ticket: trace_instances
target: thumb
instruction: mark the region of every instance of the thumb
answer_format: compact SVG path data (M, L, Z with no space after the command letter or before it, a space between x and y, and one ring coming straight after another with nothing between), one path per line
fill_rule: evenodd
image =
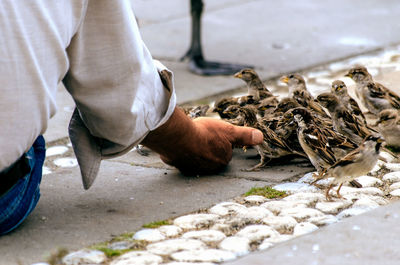
M261 144L263 140L263 134L260 130L252 128L239 126L233 126L232 134L230 136L230 141L233 145L244 146L249 146Z

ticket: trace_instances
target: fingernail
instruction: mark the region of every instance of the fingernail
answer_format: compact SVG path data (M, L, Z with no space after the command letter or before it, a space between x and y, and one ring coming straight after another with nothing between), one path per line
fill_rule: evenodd
M263 135L261 131L257 130L253 130L252 133L252 140L253 144L260 144L263 140Z

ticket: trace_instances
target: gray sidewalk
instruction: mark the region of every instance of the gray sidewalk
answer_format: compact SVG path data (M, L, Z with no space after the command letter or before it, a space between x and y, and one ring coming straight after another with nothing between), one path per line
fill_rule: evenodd
M249 158L254 152L244 154L238 149L229 168L221 175L198 178L185 178L175 170L166 166L153 154L149 157L141 157L133 151L122 157L104 162L97 180L89 191L83 191L78 168L52 168L52 173L45 175L41 186L42 196L37 208L22 226L14 232L0 238L0 264L28 264L45 260L46 256L60 247L76 250L94 243L107 240L115 235L139 229L143 224L188 213L240 195L251 187L269 185L290 180L313 169L305 162L285 166L274 165L260 172L241 172L258 161ZM339 0L319 1L315 0L305 1L223 0L215 1L207 0L204 17L203 38L205 55L208 59L255 65L263 79L333 61L343 58L400 43L400 24L398 18L400 11L399 1L359 0L351 1ZM353 255L357 255L358 264L384 264L387 254L394 260L399 257L395 251L400 245L395 235L397 230L395 213L399 213L399 203L331 226L310 235L290 241L267 251L249 255L232 263L237 264L267 264L271 261L285 261L290 264L353 264ZM188 0L134 0L134 9L139 19L144 40L155 58L159 59L174 71L179 104L243 87L242 81L230 77L204 77L193 75L187 71L186 64L178 61L189 45L190 23ZM67 124L73 108L73 103L66 92L60 88L58 112L45 135L48 142L54 142L67 137ZM362 228L357 237L349 233L355 224ZM384 245L388 251L375 255L371 254L371 249L383 249ZM309 253L312 246L318 243L321 250L315 254ZM350 256L346 256L345 245L352 245ZM298 252L292 253L293 245L298 246ZM375 245L363 246L374 239ZM289 252L294 255L288 258L282 255ZM383 259L375 261L369 257L373 256Z

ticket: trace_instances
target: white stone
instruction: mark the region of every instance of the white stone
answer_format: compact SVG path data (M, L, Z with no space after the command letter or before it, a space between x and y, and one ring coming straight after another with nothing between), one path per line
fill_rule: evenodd
M269 201L259 206L262 207L263 207L269 210L275 214L279 214L282 210L289 208L293 208L297 207L306 208L307 206L304 202L292 201L286 201L280 200L278 201Z
M133 235L133 239L138 240L142 240L150 242L160 241L165 239L165 236L157 229L143 229L137 232Z
M333 177L329 177L329 178L322 179L317 181L316 184L327 188L329 186L330 186L334 179Z
M298 207L296 208L291 208L282 210L279 216L290 216L296 219L296 221L304 221L312 217L317 217L325 215L320 211L315 209L309 208L302 208Z
M296 226L297 222L293 217L287 216L271 216L266 218L265 218L261 221L264 223L269 226L270 226L276 230L281 233L286 232L292 232L294 227Z
M194 262L222 262L232 260L236 258L236 255L233 253L228 251L215 249L205 249L201 250L197 250L183 251L175 253L174 253L170 256L175 260L179 261Z
M385 174L382 178L383 181L391 183L398 182L400 182L400 172L393 172Z
M193 229L207 227L213 224L219 217L218 215L212 214L192 214L190 215L182 216L175 219L174 221L174 225L176 225L184 229Z
M280 191L284 191L288 193L307 192L316 192L319 190L314 186L313 186L303 183L299 183L293 182L295 183L287 183L279 184L273 187L275 189Z
M291 239L294 238L294 235L290 234L283 234L273 237L264 239L263 243L269 242L270 243L275 244L283 242Z
M265 225L250 225L240 230L235 236L247 238L252 242L253 242L261 240L265 238L273 237L279 235L279 233L270 227Z
M183 230L179 227L174 225L162 225L164 226L160 226L158 229L161 233L162 234L167 237L173 237L179 235L182 231Z
M369 173L373 175L377 175L379 170L381 170L382 167L385 163L382 161L378 160L378 162L376 164Z
M263 242L258 246L258 250L265 250L273 246L274 244L270 242L266 241L267 242Z
M365 207L353 207L345 210L344 210L337 215L337 218L340 219L341 219L358 215L362 214L369 211L369 210L373 210Z
M330 214L336 214L343 209L348 207L352 205L352 202L348 200L340 200L342 201L326 202L318 202L315 207L317 209L325 213Z
M301 178L296 182L301 183L310 184L316 179L312 176L314 175L318 175L318 173L316 172L311 172L307 173Z
M390 195L397 197L400 197L400 189L396 189L398 190L394 190L390 192Z
M267 209L263 207L262 207L255 206L240 210L238 214L238 217L250 222L255 222L259 221L268 216L273 216L273 213Z
M73 252L65 256L62 260L63 264L67 265L96 264L100 264L104 263L107 259L106 255L101 251L84 249L85 250L81 250L74 252Z
M379 207L380 206L377 202L370 198L366 196L364 196L356 201L353 205L353 207L360 208L370 208L374 209Z
M46 149L46 157L54 156L57 155L61 155L68 151L68 147L64 146L53 146Z
M110 265L129 265L133 264L138 265L156 265L161 263L162 262L162 258L161 257L145 251L131 251L119 257L111 262Z
M299 193L293 194L282 199L284 201L294 201L298 202L305 203L308 205L321 201L323 201L325 200L325 196L319 193L303 192L301 193Z
M383 151L381 151L379 155L384 158L385 158L387 162L391 163L392 162L396 159L394 156L387 152Z
M172 239L164 241L151 244L147 246L147 251L159 255L169 255L172 253L183 250L195 250L202 249L206 248L206 246L203 242L199 240L177 238L179 239Z
M378 188L374 187L358 188L349 187L345 186L342 186L340 193L343 196L349 194L355 193L360 194L378 196L382 196L384 195L383 191ZM333 188L335 189L331 189L330 194L332 194L336 195L336 191L338 187Z
M78 163L76 159L74 158L60 158L55 160L54 159L54 164L59 167L74 167L78 165Z
M223 202L216 205L209 209L209 213L218 215L223 216L231 214L237 214L239 210L245 209L247 208L243 205L237 203L231 202Z
M293 236L300 236L305 234L310 233L318 229L319 228L315 225L309 222L304 222L296 225L293 232Z
M264 196L256 195L252 195L250 196L244 197L244 199L246 202L253 203L259 203L257 204L265 202L267 200Z
M48 263L41 262L32 264L30 265L51 265Z
M225 238L225 239L220 243L218 247L223 250L229 251L236 254L238 256L242 256L248 254L250 251L250 240L246 238L234 236L233 236Z
M392 190L400 189L400 182L396 182L396 183L391 184L389 188L389 191L394 191Z
M322 216L314 217L308 219L309 222L314 224L318 226L330 225L331 224L338 222L338 218L336 216L332 215L326 215Z
M198 239L202 241L207 243L214 242L219 242L223 240L226 237L224 233L221 232L216 230L201 230L199 231L189 231L182 235L182 238L189 239Z
M392 171L400 171L400 163L387 163L386 162L385 167L388 169Z
M175 262L164 263L162 264L169 265L217 265L216 263L204 262L198 262L194 263L190 262L179 262L173 261Z
M374 177L366 176L361 176L355 179L361 184L363 188L370 187L379 187L383 185L383 182L379 179Z

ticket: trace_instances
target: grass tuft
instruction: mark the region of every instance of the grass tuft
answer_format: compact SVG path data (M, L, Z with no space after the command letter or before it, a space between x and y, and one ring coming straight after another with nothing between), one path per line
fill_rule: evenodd
M172 223L172 221L170 220L164 220L160 221L157 221L146 224L145 224L141 227L146 228L157 228L164 225L171 225Z
M279 191L268 186L263 186L265 187L256 187L252 188L247 192L244 195L244 196L257 195L263 196L269 199L282 198L287 196L287 193L284 191Z

